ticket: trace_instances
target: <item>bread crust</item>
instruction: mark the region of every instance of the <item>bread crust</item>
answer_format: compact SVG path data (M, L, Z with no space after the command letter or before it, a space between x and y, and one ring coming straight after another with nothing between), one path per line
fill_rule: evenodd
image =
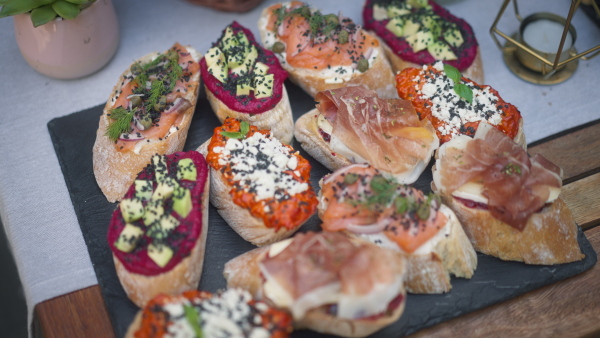
M205 86L206 95L211 106L217 117L222 124L228 116L242 121L246 121L262 130L271 130L274 136L283 143L290 144L293 138L294 123L288 95L284 84L283 86L282 97L278 104L272 109L259 114L252 114L239 112L231 109L219 99Z
M207 177L205 184L202 197L202 227L201 232L189 256L185 258L170 271L158 275L148 276L130 272L113 253L113 259L118 277L129 299L139 307L141 308L151 299L161 293L170 294L177 294L198 288L203 266L208 226L208 201L210 186L210 181Z
M392 50L381 38L380 41L382 45L385 53L386 58L388 59L395 74L396 74L406 68L412 67L415 68L422 68L423 65L407 61L404 60L395 53ZM479 47L478 45L476 56L471 65L466 69L462 71L462 76L470 79L479 84L484 84L484 73L483 64Z
M301 320L294 322L294 327L299 330L304 328L323 333L333 334L346 337L363 337L373 333L398 320L404 310L405 304L405 300L392 313L387 316L372 320L352 320L340 318L331 315L326 312L325 307L321 307L309 310ZM245 289L251 293L255 298L263 299L263 282L259 266L259 262L265 257L270 247L263 247L252 250L233 259L226 263L224 269L224 276L227 281L228 288L236 287Z
M121 76L111 92L99 121L99 127L97 131L95 143L93 147L93 165L94 173L97 183L109 202L119 201L133 182L137 174L147 165L154 154L170 154L182 150L185 143L194 112L199 91L200 71L190 79L190 87L185 97L193 106L180 113L182 117L177 130L162 140L153 140L144 144L138 154L133 151L118 152L114 144L105 134L110 123L108 114L117 98L123 83L131 74L129 67ZM159 55L158 53L151 53L134 62L147 63ZM190 47L185 46L197 62L201 56Z
M451 196L442 195L442 199L450 208L454 210L465 230L466 234L477 251L497 257L503 260L520 261L529 264L538 264L547 265L567 263L580 260L584 258L577 240L578 229L574 219L568 207L560 197L537 213L531 216L522 232L495 218L487 210L468 208Z

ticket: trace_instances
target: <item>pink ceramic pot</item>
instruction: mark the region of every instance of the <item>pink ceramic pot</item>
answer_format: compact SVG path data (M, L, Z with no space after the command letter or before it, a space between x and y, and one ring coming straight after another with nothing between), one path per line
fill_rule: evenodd
M119 42L119 29L117 17L111 0L98 0L90 6L82 10L76 18L71 20L65 20L59 17L52 21L40 27L34 28L28 13L14 16L14 22L15 34L18 46L25 60L37 71L50 77L61 79L76 79L93 73L105 66L115 53Z

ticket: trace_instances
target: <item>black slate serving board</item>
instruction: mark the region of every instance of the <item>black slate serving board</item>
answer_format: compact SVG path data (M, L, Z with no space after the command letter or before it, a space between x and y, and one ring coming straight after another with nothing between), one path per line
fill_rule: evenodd
M108 223L117 204L108 203L95 181L92 164L92 149L104 104L76 113L51 120L47 125L97 277L117 337L123 337L138 308L128 299L117 277L109 247L106 242ZM452 292L440 295L408 295L405 313L396 323L374 334L373 337L404 336L424 328L511 298L580 273L596 264L596 254L580 228L578 240L585 257L582 261L554 266L535 266L514 262L507 262L482 254L478 254L478 267L472 279L452 278ZM229 260L255 247L245 241L232 230L211 206L209 210L209 224L204 267L199 289L214 292L227 286L222 274L224 264ZM212 130L220 124L212 111L205 96L200 96L184 150L194 150L212 135ZM314 107L314 100L290 82L286 83L295 119ZM293 146L312 162L311 181L314 187L318 190L318 179L330 172L304 152L295 140ZM428 191L432 179L429 167L413 186ZM316 214L299 231L320 230L320 222ZM293 333L293 337L309 337L324 336L306 330Z

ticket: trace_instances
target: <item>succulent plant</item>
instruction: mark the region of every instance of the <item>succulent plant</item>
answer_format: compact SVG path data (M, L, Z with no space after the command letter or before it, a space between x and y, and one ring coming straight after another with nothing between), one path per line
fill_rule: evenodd
M31 13L31 19L34 27L40 26L52 21L55 17L59 16L65 19L72 19L78 16L81 10L97 0L0 0L0 6L3 6L0 10L0 18L25 13Z

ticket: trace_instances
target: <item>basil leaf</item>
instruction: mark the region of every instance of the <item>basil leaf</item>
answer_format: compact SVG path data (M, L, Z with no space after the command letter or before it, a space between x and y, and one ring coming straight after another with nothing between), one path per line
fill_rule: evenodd
M242 121L240 125L240 133L244 135L245 136L249 131L249 123L245 121Z
M472 103L473 95L473 93L471 89L467 86L464 84L460 83L455 85L454 90L456 94L463 98L470 103Z
M444 64L444 71L448 77L454 81L456 83L460 81L461 77L461 73L454 67L448 64Z
M233 132L221 131L221 133L220 134L226 137L236 139L241 139L245 137L245 134L243 134L240 132Z
M34 9L31 13L31 20L34 27L38 27L47 23L51 21L56 17L57 13L53 10L51 5L47 5Z
M183 306L185 315L188 322L193 329L196 335L196 337L201 338L203 337L203 334L202 329L200 325L200 316L196 308L192 306L185 304Z

